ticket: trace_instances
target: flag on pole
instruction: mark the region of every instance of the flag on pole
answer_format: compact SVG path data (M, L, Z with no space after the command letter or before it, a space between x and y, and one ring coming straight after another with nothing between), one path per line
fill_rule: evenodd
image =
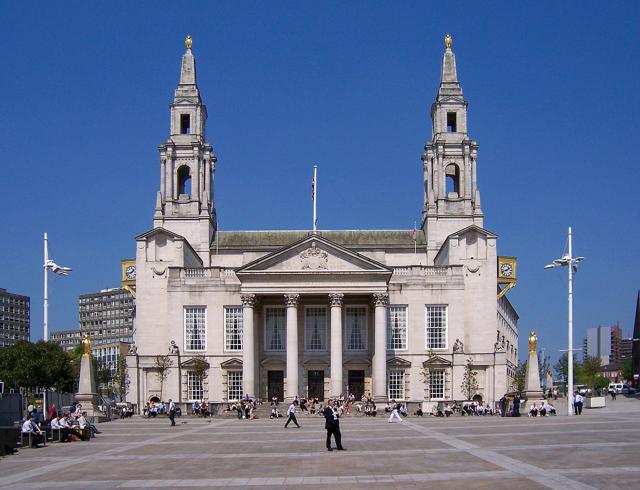
M52 260L47 260L45 264L45 268L49 271L50 271L58 275L67 276L72 270L71 268L65 267L60 266L57 264Z

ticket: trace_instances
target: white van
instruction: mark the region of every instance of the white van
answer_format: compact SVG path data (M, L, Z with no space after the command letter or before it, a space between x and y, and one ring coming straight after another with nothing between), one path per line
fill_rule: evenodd
M622 392L623 387L623 383L610 383L608 387L608 392L611 393L615 391L616 394L621 394Z

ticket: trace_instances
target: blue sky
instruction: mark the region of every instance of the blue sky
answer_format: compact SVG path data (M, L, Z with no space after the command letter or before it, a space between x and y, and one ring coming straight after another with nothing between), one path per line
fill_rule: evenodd
M2 73L0 80L0 156L5 204L0 223L0 287L32 297L32 340L42 337L42 233L48 230L52 256L58 263L75 268L71 277L50 279L50 329L76 327L78 295L119 285L119 259L134 256L134 236L150 229L159 177L158 145L168 137L168 107L178 80L184 35L192 34L200 89L209 113L207 136L218 157L216 205L221 229L303 229L311 226L310 178L314 161L319 165L319 229L411 229L422 208L420 152L430 137L429 109L437 92L444 34L451 31L459 75L469 106L469 133L479 144L478 171L486 228L499 235L499 254L519 257L519 284L508 296L520 313L521 353L530 329L539 331L540 343L555 360L566 345L566 271L546 271L541 267L563 253L568 225L573 225L576 253L587 257L575 281L575 347L579 347L587 327L620 321L624 333L631 333L638 283L639 204L637 135L640 3L633 2L234 2L124 2L4 3L0 26Z

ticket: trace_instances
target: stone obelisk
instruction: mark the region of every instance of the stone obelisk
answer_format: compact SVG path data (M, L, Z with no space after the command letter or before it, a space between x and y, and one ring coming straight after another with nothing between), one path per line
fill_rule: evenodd
M87 412L88 417L93 417L99 415L97 408L97 397L94 374L91 364L91 359L90 354L91 350L89 338L85 335L82 341L84 351L81 360L79 379L79 388L75 398L78 402L82 404L82 410Z
M537 334L533 331L530 332L529 339L528 361L527 363L525 385L525 398L532 401L541 400L543 397L540 380L538 360L536 348L538 339Z

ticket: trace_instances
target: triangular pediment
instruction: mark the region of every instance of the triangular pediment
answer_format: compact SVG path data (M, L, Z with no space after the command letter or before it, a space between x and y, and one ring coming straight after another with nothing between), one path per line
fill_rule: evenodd
M254 273L321 273L325 272L336 273L366 273L391 274L392 270L380 263L356 252L352 251L318 235L311 235L277 251L245 265L236 271L238 277Z
M243 365L242 360L237 358L233 358L228 360L221 363L220 367L223 369L241 369Z
M180 367L186 369L199 368L202 361L206 366L207 369L210 365L204 358L200 357L195 357L197 358L192 358L185 361L180 364Z
M452 364L451 361L439 356L435 356L423 362L423 367L428 368L435 366L443 366L441 365L449 366Z
M411 362L405 359L398 357L394 357L392 358L387 360L387 365L388 367L399 368L407 368L411 367Z

